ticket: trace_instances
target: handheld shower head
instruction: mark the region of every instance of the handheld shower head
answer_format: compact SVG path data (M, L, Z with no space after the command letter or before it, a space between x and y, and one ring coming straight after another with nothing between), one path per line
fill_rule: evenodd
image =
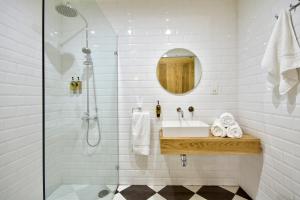
M55 6L56 11L60 14L66 17L76 17L78 16L78 12L75 8L74 9L68 1L66 4L60 4Z
M85 65L93 65L93 63L91 55L91 50L89 48L85 47L81 49L83 50L81 51L85 54L86 54L85 56L86 60L82 63Z
M82 52L86 54L91 54L91 50L89 48L85 47L83 49L82 47Z

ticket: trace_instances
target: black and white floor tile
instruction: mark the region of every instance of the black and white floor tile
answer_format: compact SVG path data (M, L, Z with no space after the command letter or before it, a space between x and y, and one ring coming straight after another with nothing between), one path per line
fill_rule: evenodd
M184 186L178 185L158 186L136 185L120 185L117 190L115 195L114 200L253 200L249 196L241 187L233 186Z

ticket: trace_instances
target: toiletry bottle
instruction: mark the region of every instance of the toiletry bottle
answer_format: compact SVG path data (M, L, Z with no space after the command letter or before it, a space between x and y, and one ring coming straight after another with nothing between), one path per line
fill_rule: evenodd
M72 77L72 81L70 83L70 91L74 94L76 92L77 88L77 83L78 82L74 81L74 77Z
M82 92L82 82L78 76L77 79L77 90L80 95Z
M159 101L157 101L156 110L156 114L157 118L160 118L161 112L161 107L159 103Z

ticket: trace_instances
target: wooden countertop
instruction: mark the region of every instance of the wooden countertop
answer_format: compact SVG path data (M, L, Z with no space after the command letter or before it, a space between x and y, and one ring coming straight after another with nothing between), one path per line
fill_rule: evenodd
M218 154L222 155L227 154L231 155L252 154L258 154L262 152L261 144L260 139L249 134L244 134L242 138L238 139L234 138L227 138L216 137L211 135L208 137L164 137L162 131L160 131L160 142L161 154L170 154L168 155L175 154L173 155L184 154L196 155L199 154Z

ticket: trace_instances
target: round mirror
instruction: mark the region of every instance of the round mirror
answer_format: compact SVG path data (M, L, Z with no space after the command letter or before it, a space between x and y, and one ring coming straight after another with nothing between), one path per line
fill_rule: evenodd
M168 51L161 57L158 63L156 72L158 81L159 81L161 86L166 90L171 93L176 94L183 94L188 92L192 90L197 86L200 81L202 72L200 62L197 56L192 52L188 50L180 48L176 48Z

